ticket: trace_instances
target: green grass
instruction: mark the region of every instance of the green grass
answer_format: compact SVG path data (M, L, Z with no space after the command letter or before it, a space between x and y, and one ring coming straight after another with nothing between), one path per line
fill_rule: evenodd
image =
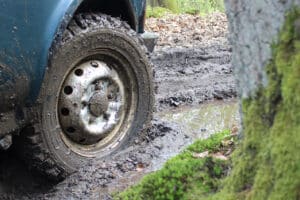
M195 153L200 153L208 150L211 153L219 151L222 145L222 140L231 133L228 131L223 131L225 132L218 133L205 140L200 140L191 145L187 149L177 156L169 160L162 169L144 177L140 183L115 196L116 200L175 200L179 199L182 200L187 199L191 200L194 199L196 200L198 195L208 196L217 190L221 179L225 176L226 171L228 170L229 162L211 157L200 158L194 157Z
M150 18L160 18L168 14L173 13L172 11L166 8L160 7L153 7L153 8L148 6L146 12L146 17L148 18L152 17Z
M177 14L181 14L186 13L184 14L201 15L205 15L214 12L223 12L225 11L224 4L223 0L169 0L169 2L172 2L165 5L161 5L152 7L148 5L146 15L149 19L149 17L160 18L164 16L169 13Z
M137 185L117 195L115 199L126 200L196 200L201 199L212 200L293 200L300 199L300 94L300 30L299 25L300 9L292 9L286 16L286 20L279 36L279 41L273 45L273 57L266 67L269 82L267 86L261 86L254 97L242 100L243 115L243 139L238 148L233 155L232 169L228 177L224 177L228 168L228 162L209 157L200 159L193 156L193 152L202 152L207 150L211 152L219 151L222 139L230 133L226 132L217 134L206 140L198 141L181 154L170 160L166 163L163 169L147 176Z

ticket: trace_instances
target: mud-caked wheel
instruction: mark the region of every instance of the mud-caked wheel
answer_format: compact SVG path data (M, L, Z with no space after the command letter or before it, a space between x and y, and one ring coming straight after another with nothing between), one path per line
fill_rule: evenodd
M153 103L153 93L151 68L143 46L137 35L127 24L109 16L98 14L80 14L70 23L64 35L61 43L54 48L45 77L40 97L38 120L35 124L23 131L21 135L23 139L23 146L22 151L27 161L37 169L55 179L61 179L74 172L88 161L104 158L129 145L130 141L145 127L151 118Z

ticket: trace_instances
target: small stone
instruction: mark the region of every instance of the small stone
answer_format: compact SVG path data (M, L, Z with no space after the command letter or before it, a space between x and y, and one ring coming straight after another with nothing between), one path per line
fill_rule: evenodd
M191 137L185 134L184 137L186 139L190 138Z
M171 98L170 105L172 106L177 107L181 104L179 102L172 99Z
M2 139L0 141L0 149L5 150L7 150L12 144L12 137L13 136L10 135L6 136Z
M153 146L159 150L161 150L163 147L162 143L161 145L154 145L156 146Z
M205 128L201 128L201 132L206 132L208 130Z

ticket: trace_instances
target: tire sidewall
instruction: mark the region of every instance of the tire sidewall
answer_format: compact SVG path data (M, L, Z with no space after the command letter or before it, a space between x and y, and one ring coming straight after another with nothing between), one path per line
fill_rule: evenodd
M96 52L96 49L109 49L118 52L121 56L128 61L129 65L123 67L135 74L137 86L137 107L134 119L125 137L115 149L114 147L114 152L119 149L124 148L136 133L140 131L147 120L152 109L152 88L150 68L147 58L139 44L132 36L121 31L101 28L95 28L84 31L85 32L70 39L66 42L58 46L52 55L42 88L41 95L42 102L41 106L40 129L42 133L42 139L52 157L59 166L63 167L66 171L71 173L88 161L92 159L100 159L112 154L112 150L92 158L84 157L70 150L61 137L62 130L59 124L59 119L57 111L57 104L62 84L69 71L79 63L80 59L91 52Z

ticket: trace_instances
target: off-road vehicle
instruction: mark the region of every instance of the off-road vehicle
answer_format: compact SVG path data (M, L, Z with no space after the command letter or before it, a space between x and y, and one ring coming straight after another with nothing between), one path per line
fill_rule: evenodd
M0 146L4 149L10 146L12 135L16 147L26 162L31 166L39 171L57 179L61 179L74 172L88 161L107 158L115 152L127 146L147 124L151 116L153 101L153 90L151 69L141 35L144 31L145 9L146 0L42 0L12 1L0 0L0 102Z

